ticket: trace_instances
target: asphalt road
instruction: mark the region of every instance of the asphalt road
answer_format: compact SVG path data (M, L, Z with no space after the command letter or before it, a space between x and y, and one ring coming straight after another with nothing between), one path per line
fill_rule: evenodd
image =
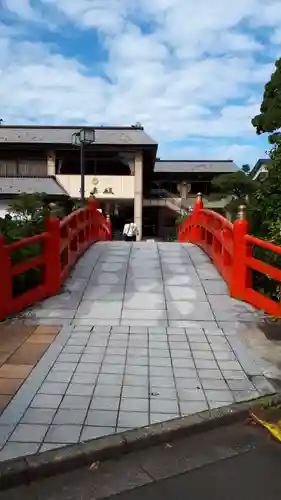
M190 436L144 450L126 455L117 460L112 460L86 468L73 471L10 490L0 492L0 500L97 500L101 499L122 500L227 500L281 500L281 445L269 438L266 431L257 426L251 426L241 423Z
M188 500L203 500L207 499L218 500L280 500L281 496L281 481L280 477L281 465L281 448L277 450L275 446L271 445L230 458L222 460L210 465L179 475L141 487L131 491L108 497L113 500Z

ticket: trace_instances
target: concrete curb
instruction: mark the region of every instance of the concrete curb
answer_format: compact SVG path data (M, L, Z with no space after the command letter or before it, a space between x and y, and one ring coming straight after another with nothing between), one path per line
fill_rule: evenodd
M204 411L196 414L113 435L107 436L89 441L37 454L6 461L0 463L0 490L5 490L40 479L90 465L93 461L103 461L108 459L117 458L124 454L137 450L142 449L187 435L199 433L244 420L249 416L249 410L254 407L266 404L270 401L281 403L281 394L274 394L246 402L234 404L217 409Z

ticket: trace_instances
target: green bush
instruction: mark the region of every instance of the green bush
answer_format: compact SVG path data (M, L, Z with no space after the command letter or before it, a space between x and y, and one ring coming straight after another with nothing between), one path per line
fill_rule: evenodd
M176 219L176 221L175 222L177 226L181 226L185 221L187 216L188 216L187 212L186 212L182 214Z
M4 218L0 218L0 232L4 238L6 246L12 244L29 237L42 233L45 227L45 221L49 214L49 208L46 199L45 193L27 194L25 193L18 196L15 200L11 201L9 208L9 212ZM14 296L18 296L41 282L43 269L39 268L34 268L14 277L12 286ZM37 243L35 244L27 244L13 251L11 255L12 265L26 260L41 255L42 251L41 244ZM58 207L53 214L61 218L64 216L64 210Z

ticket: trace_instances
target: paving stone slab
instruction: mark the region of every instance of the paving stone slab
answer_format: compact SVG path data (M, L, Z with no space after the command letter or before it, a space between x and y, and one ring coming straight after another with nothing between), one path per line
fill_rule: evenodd
M211 320L214 318L213 313L208 302L203 302L195 301L197 302L189 301L168 301L167 304L168 318L174 320L202 320Z
M79 440L80 434L82 430L82 425L68 425L62 424L64 425L54 425L50 426L45 439L47 443L59 443L70 444L77 443Z
M70 291L61 294L54 297L51 297L47 299L42 302L42 307L45 309L66 309L75 310L78 306L81 299L83 295L83 288L80 292Z
M118 427L123 428L121 427L129 428L127 427L134 428L141 427L149 425L149 415L148 413L140 412L127 412L121 411L119 412L118 421Z
M0 425L0 446L6 445L5 444L9 437L13 432L15 427L13 426L15 425L8 424L4 425Z
M123 319L122 317L121 321L121 325L127 325L131 327L137 326L148 327L152 327L163 326L167 327L168 325L168 320L147 319Z
M144 320L166 320L167 316L166 310L138 309L123 309L122 314L122 320L139 320L137 319Z
M93 318L93 319L97 318L101 319L105 318L110 319L115 319L120 317L122 309L122 301L115 302L111 301L110 303L101 301L83 300L80 305L78 309L76 314L76 318Z
M48 425L38 424L27 424L23 423L19 424L15 430L9 438L10 443L11 442L38 443L42 442L46 434L48 429Z
M8 460L13 459L18 457L22 457L27 455L31 455L39 451L40 445L39 443L19 443L11 442L9 441L2 449L0 452L0 461Z
M167 286L200 286L201 284L199 277L196 274L192 275L186 275L188 274L182 275L173 275L168 274L170 275L164 275L163 277L164 285Z
M122 263L105 262L98 264L95 268L95 273L101 272L101 273L105 272L116 273L122 273L126 272L128 265L127 260Z
M90 283L92 283L98 285L117 285L121 286L125 284L126 274L122 272L116 273L112 272L112 273L108 272L104 272L100 273L97 270L97 273L91 278Z
M99 437L110 435L115 433L115 427L102 427L88 426L84 426L80 439L80 442L89 441L87 440L95 439Z
M118 302L122 300L124 295L124 286L108 285L103 285L97 286L94 284L89 284L86 288L84 293L83 300L99 301L103 301Z
M228 293L228 287L224 280L220 279L216 280L215 279L213 280L202 280L202 284L205 290L208 295L227 295Z
M165 286L165 293L167 301L196 301L203 302L208 300L206 294L201 286L192 286L194 287L189 286L185 287L186 286Z
M208 405L207 402L203 401L181 401L180 404L180 408L181 414L182 416L189 415L206 410L208 409Z
M60 404L62 400L63 396L61 395L56 395L50 394L52 395L42 394L37 394L32 401L30 406L33 408L46 408L57 409Z
M24 415L21 420L21 423L32 424L50 424L52 421L57 410L55 409L32 408L29 408Z
M164 294L160 294L145 292L128 292L126 291L123 304L123 309L147 309L166 310L166 303L165 299Z
M145 293L151 293L162 294L164 293L163 284L162 280L150 279L146 279L132 278L128 277L126 285L126 290L125 288L126 293L138 293L136 292Z
M93 318L86 318L88 319L83 318L75 319L71 322L71 325L79 327L81 326L88 325L91 327L96 326L94 325L101 326L108 326L110 323L110 326L118 326L120 323L120 318L116 319L110 318L111 319L101 318Z
M116 411L104 410L90 410L87 417L86 421L86 425L94 426L109 427L116 427L117 420L118 416L118 412Z

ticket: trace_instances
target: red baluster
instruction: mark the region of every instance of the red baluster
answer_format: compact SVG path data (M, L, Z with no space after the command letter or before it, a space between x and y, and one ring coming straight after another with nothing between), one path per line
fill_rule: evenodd
M245 218L244 211L245 207L240 205L239 209L238 216L233 225L233 249L232 272L230 288L230 295L243 300L245 294L245 290L247 281L247 274L248 272L246 263L247 251L245 236L248 234L248 222Z
M46 231L48 235L44 248L46 266L45 269L45 280L47 292L48 295L53 295L57 294L60 290L61 286L61 274L60 251L60 222L58 218L48 218L46 222Z
M0 306L0 320L2 320L9 314L14 311L11 310L12 305L12 274L11 270L12 266L10 257L6 248L3 236L0 235L0 267L1 283Z

